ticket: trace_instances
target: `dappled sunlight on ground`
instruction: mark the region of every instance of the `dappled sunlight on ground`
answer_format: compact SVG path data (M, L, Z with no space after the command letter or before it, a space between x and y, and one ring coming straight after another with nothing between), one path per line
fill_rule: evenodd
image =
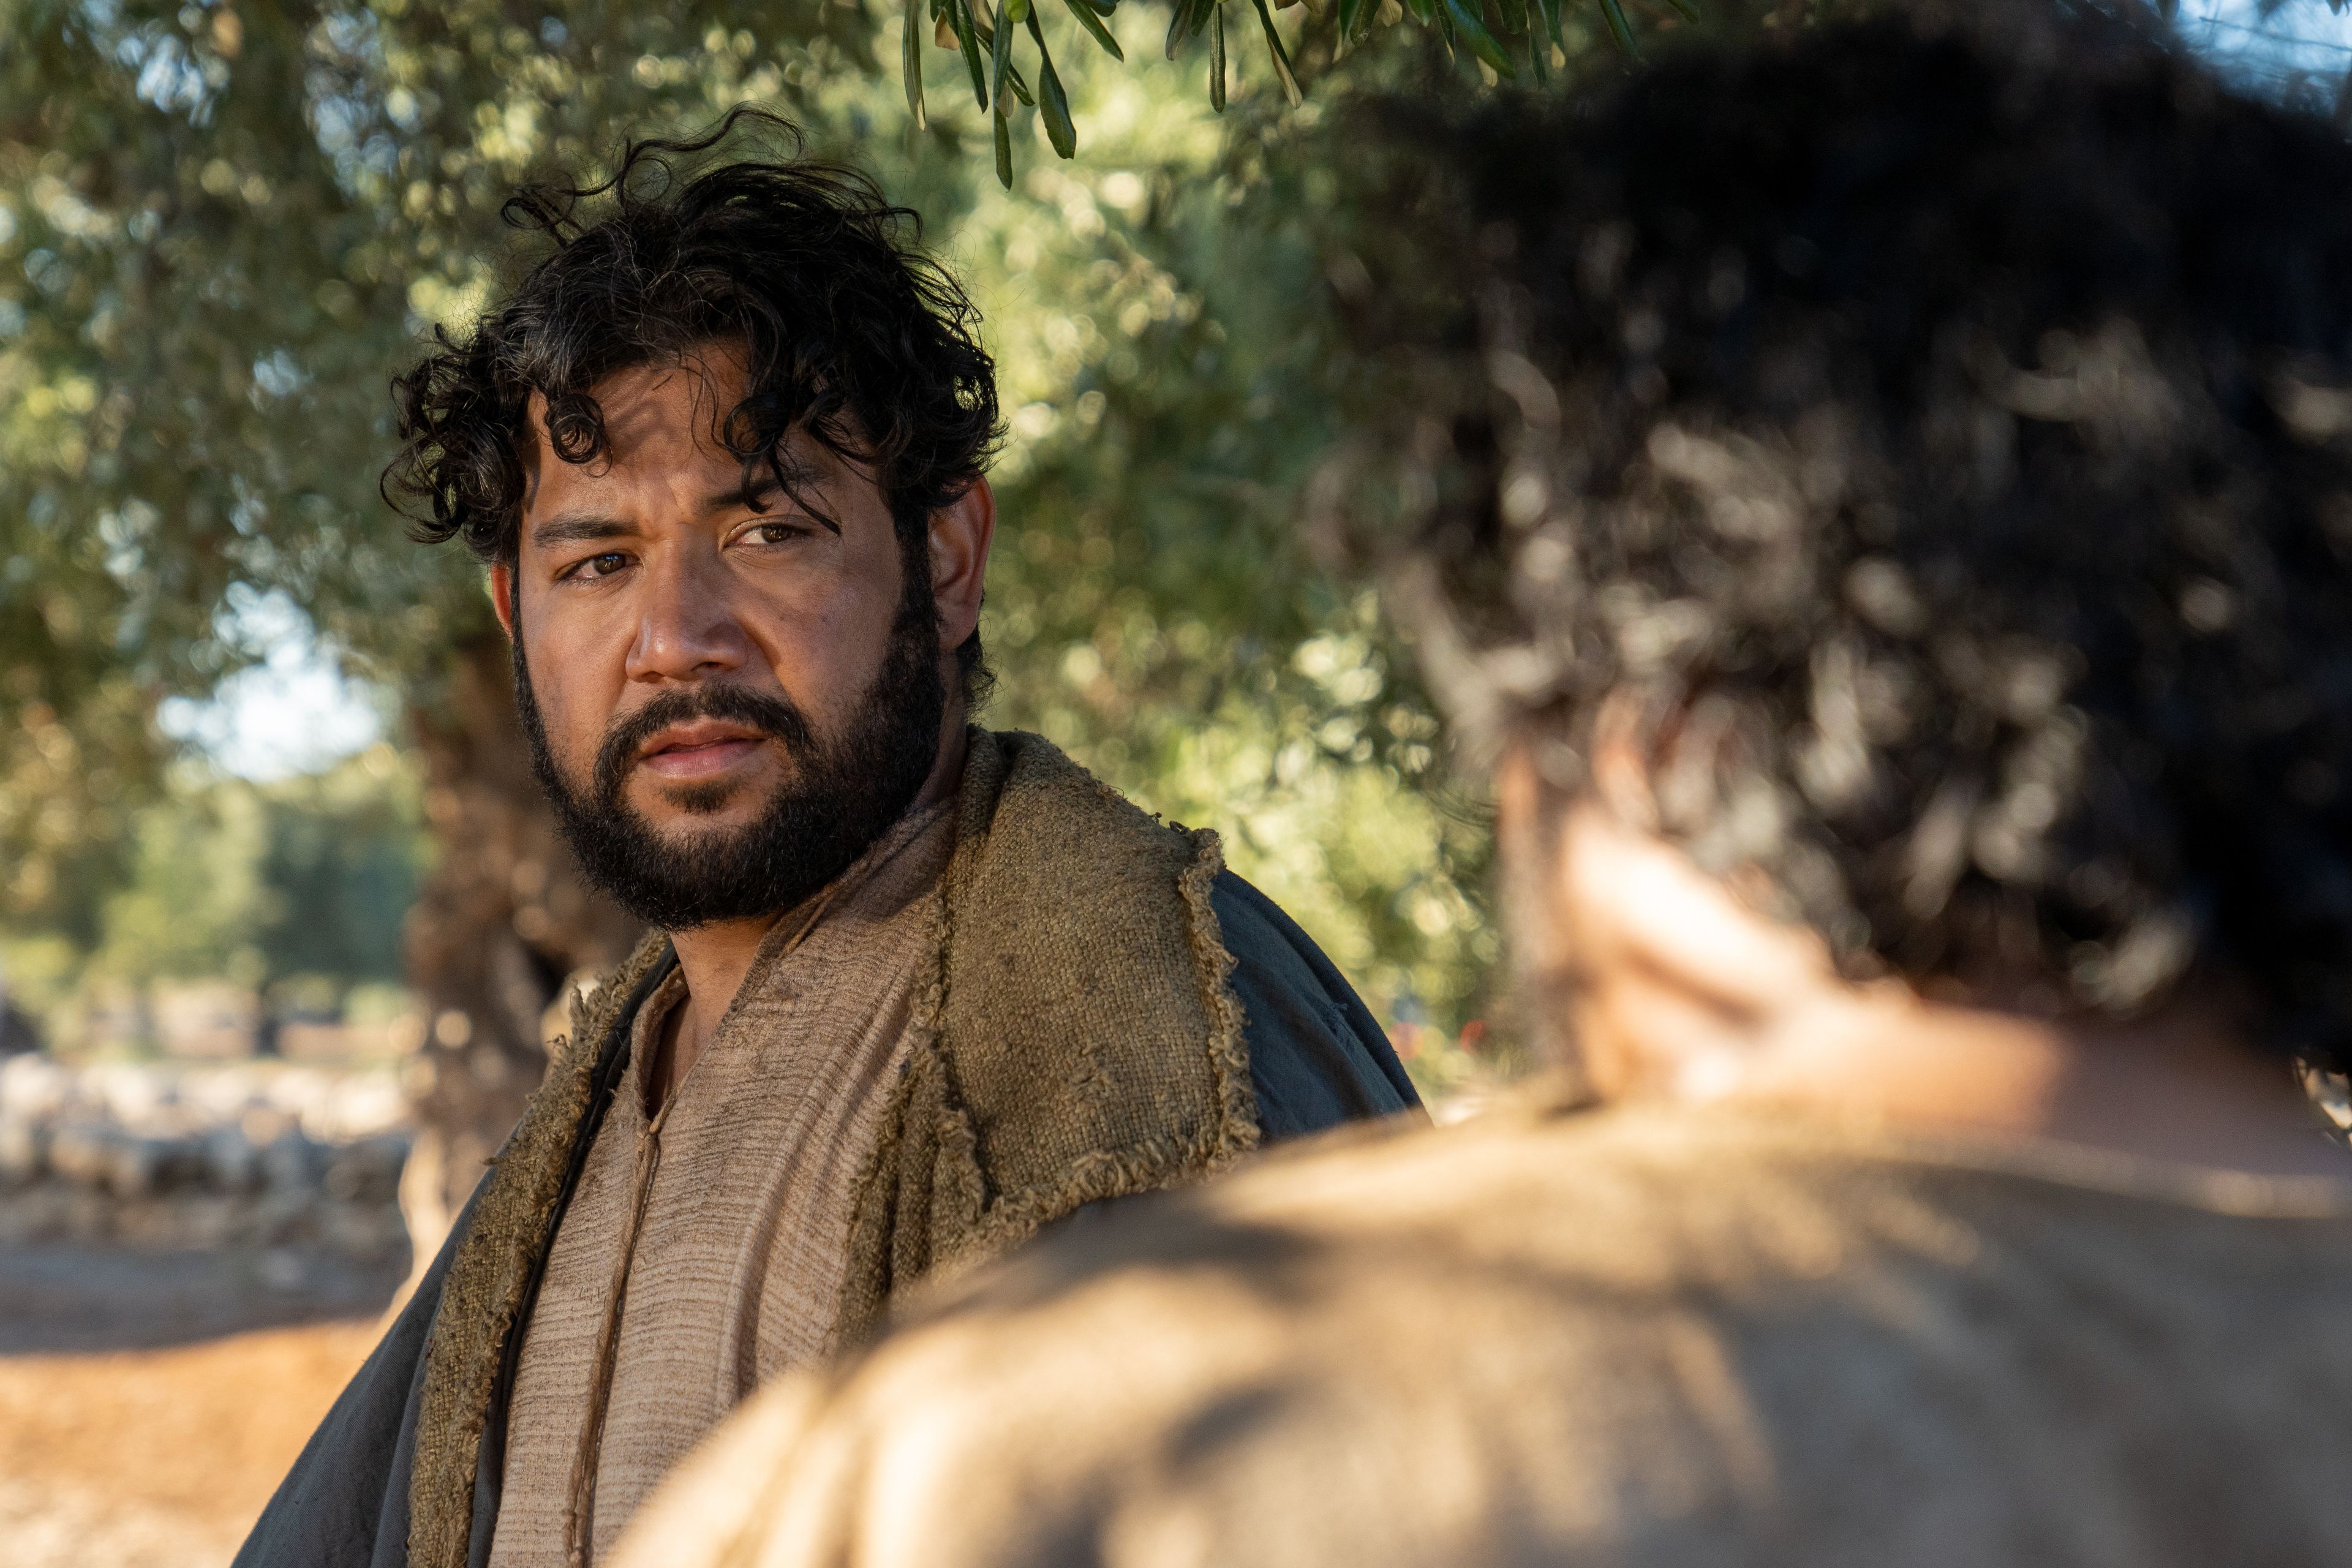
M397 1268L359 1266L330 1254L217 1255L47 1247L0 1249L0 1561L12 1568L214 1568L226 1563L309 1434L374 1342L381 1314L399 1279Z

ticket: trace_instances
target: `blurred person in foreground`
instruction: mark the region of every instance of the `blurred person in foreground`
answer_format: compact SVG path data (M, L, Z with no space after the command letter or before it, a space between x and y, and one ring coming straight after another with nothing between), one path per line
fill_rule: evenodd
M463 541L486 563L539 775L586 871L654 931L575 1011L573 1034L438 1259L280 1488L238 1562L522 1568L598 1561L667 1468L755 1385L860 1333L896 1293L939 1264L987 1257L1090 1204L1191 1180L1269 1141L1413 1105L1412 1086L1361 1002L1302 931L1223 865L1216 836L1160 824L1038 739L967 723L986 680L976 626L996 514L983 469L999 431L993 372L961 289L913 244L911 219L857 175L796 158L712 158L741 116L698 142L638 144L604 188L525 190L508 208L546 247L509 295L395 384L403 452L389 488L423 508L427 538Z
M1496 760L1502 844L1529 1009L1577 1065L1575 1080L1444 1131L1345 1134L1049 1242L939 1295L859 1356L762 1396L688 1465L623 1544L625 1566L1087 1564L2289 1564L2341 1559L2352 1539L2352 1167L2298 1086L2296 1063L2341 1070L2352 1014L2352 153L2326 128L2231 96L2186 63L2102 24L1956 31L1882 16L1743 54L1693 46L1591 108L1514 97L1464 115L1393 102L1351 124L1373 238L1356 306L1395 405L1323 499L1359 532L1397 541L1396 593L1456 720Z

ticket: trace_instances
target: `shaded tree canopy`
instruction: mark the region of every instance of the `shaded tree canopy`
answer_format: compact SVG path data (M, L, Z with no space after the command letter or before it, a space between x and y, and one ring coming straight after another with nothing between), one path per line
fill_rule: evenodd
M0 922L98 925L90 892L126 874L129 813L157 777L156 700L205 691L257 654L231 607L239 595L284 594L357 669L398 689L421 732L481 710L479 650L498 637L471 562L412 544L374 489L390 447L386 384L436 323L466 321L534 254L498 224L499 203L528 175L594 173L627 134L698 128L747 100L796 120L815 153L857 160L911 207L981 302L1013 435L994 473L1003 515L985 633L1003 679L992 720L1042 730L1160 810L1226 829L1235 863L1299 913L1384 1005L1456 1023L1474 1004L1485 939L1472 895L1482 837L1475 815L1437 794L1435 728L1368 599L1318 574L1294 534L1287 499L1328 436L1333 370L1322 352L1323 259L1309 224L1321 184L1272 155L1286 99L1270 78L1239 82L1223 121L1156 54L1163 23L1130 8L1108 21L1131 61L1073 60L1064 84L1087 155L1033 163L1007 193L975 152L994 133L977 111L911 117L888 64L898 19L832 4L628 8L556 3L519 21L510 7L378 0L369 5L18 5L0 27ZM439 834L463 820L464 780L436 775L424 807ZM1298 60L1309 76L1371 67L1330 60L1310 28ZM499 919L545 921L544 900L523 892ZM1236 221L1236 195L1264 190L1264 220ZM1027 110L1019 130L1043 149L1049 132Z
M1041 730L1158 809L1227 831L1235 864L1292 909L1391 1016L1456 1024L1475 1010L1490 947L1475 899L1484 828L1447 784L1435 725L1370 597L1317 571L1295 528L1295 498L1337 429L1350 386L1329 317L1349 283L1344 200L1315 133L1327 101L1421 72L1450 91L1481 90L1470 16L1518 52L1559 30L1547 69L1613 69L1611 8L1569 0L1401 0L1381 47L1339 45L1385 25L1370 4L1276 9L1289 75L1233 61L1223 116L1200 89L1224 6L1066 5L1053 16L1063 115L961 96L980 0L935 12L818 0L634 7L596 2L0 0L0 927L41 924L96 939L104 891L128 874L131 816L159 778L158 699L205 692L257 653L233 606L241 595L283 594L355 668L400 693L415 736L437 737L422 808L439 837L485 832L476 806L523 787L494 725L497 633L470 562L412 545L374 489L390 446L386 384L435 324L467 321L532 254L497 221L503 195L528 175L595 174L627 135L698 129L741 101L768 106L806 127L813 153L856 161L914 209L982 305L1012 437L993 473L1003 517L983 630L1003 679L992 720ZM519 826L488 912L554 963L576 910ZM1707 0L1709 27L1791 26L1829 0ZM918 112L903 72L926 46L936 89ZM1664 4L1624 12L1637 34L1689 25ZM1003 189L990 153L1009 142L1025 153ZM1039 41L1046 21L1006 0L1004 15ZM1166 60L1171 22L1195 52Z

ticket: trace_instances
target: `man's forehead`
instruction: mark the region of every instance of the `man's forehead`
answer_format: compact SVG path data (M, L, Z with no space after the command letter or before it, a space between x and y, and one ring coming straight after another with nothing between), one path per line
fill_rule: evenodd
M740 482L743 458L722 439L723 423L749 393L749 379L740 355L715 349L707 355L628 368L598 382L587 394L596 407L603 444L593 459L584 463L558 458L548 426L550 400L535 388L526 407L528 437L523 445L525 516L560 505L556 496L630 485L656 476L693 475L693 482L718 490ZM824 444L798 428L788 436L777 456L791 484L822 483L837 464Z
M669 462L692 457L736 462L719 439L719 425L746 395L749 382L739 357L713 353L709 356L630 367L597 382L586 395L596 407L604 440L603 458L610 464L625 464L656 451ZM550 402L543 393L533 389L526 410L531 460L552 456L548 421Z

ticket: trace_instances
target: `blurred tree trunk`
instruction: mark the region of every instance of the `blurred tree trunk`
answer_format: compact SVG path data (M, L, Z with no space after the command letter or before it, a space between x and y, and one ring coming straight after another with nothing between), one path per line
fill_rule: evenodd
M427 1026L406 1080L418 1135L402 1179L400 1195L414 1249L413 1275L426 1267L545 1071L545 1039L566 1025L548 1014L576 973L603 969L623 957L639 928L583 880L533 777L515 708L507 644L494 630L462 641L451 655L436 691L411 705L415 741L425 765L425 812L439 851L404 932L407 965Z

